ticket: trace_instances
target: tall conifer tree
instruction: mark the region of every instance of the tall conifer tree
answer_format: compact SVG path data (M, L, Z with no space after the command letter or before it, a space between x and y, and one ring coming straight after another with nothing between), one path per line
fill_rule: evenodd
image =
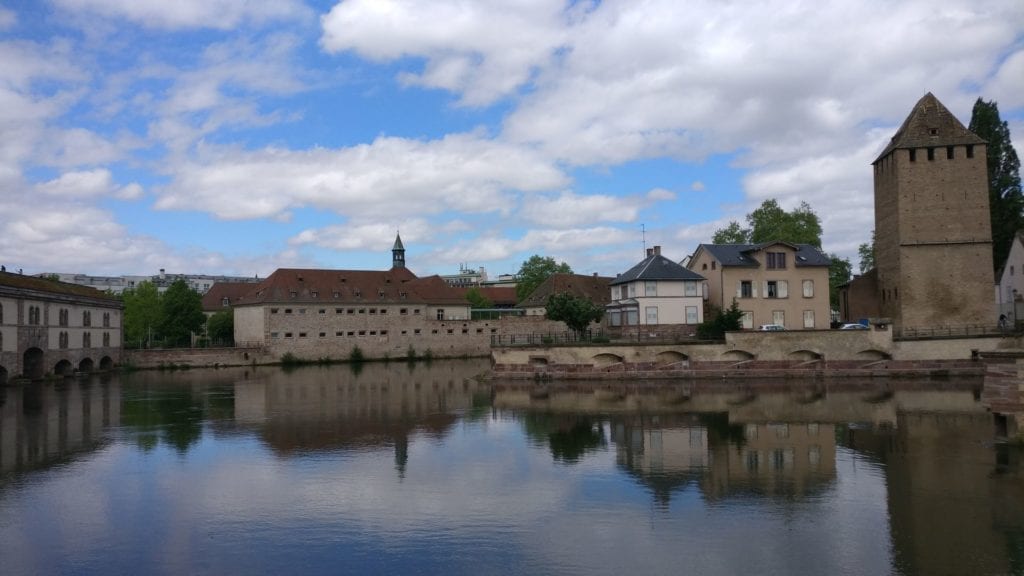
M973 108L969 129L976 134L987 141L987 165L993 248L993 264L997 270L1004 266L1012 240L1017 231L1024 229L1024 203L1019 172L1020 162L1017 154L1011 143L1010 132L1006 121L1001 120L997 103L993 101L986 102L979 97Z

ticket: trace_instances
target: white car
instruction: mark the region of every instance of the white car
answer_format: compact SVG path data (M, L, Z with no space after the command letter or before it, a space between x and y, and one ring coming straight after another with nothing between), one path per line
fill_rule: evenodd
M866 330L869 328L863 324L855 323L848 323L843 325L838 329L843 330Z
M785 329L783 325L777 324L766 324L758 326L758 331L784 331Z

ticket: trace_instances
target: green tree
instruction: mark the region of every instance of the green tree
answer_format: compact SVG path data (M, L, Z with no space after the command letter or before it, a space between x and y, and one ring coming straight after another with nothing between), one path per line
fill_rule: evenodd
M527 260L523 262L517 274L516 297L521 301L528 297L535 289L549 277L556 273L572 273L571 268L565 262L557 263L552 257L543 257L539 255L533 255Z
M708 318L698 326L697 331L698 338L709 340L720 340L724 338L725 332L730 331L734 331L742 329L743 312L739 308L738 302L734 299L730 307L724 310L711 306L708 312Z
M122 295L124 306L124 315L123 322L125 342L132 346L149 346L154 337L159 338L162 321L162 314L161 297L155 285L147 280L139 284L134 288L125 290Z
M178 279L171 284L161 298L162 312L161 333L167 346L184 346L190 344L190 337L192 333L197 331L203 326L205 319L202 309L201 296L195 291L182 279Z
M546 305L546 317L551 320L562 321L574 332L578 335L582 335L592 322L600 321L603 316L604 311L603 307L587 299L567 293L550 295Z
M472 308L481 309L493 308L493 302L481 293L483 292L477 287L475 286L468 289L465 296Z
M859 265L859 269L862 274L875 267L875 231L872 229L870 244L866 243L860 244L858 248L858 254L860 258Z
M717 244L740 244L782 241L797 244L809 244L820 248L822 231L820 220L807 203L803 202L796 208L788 212L782 209L775 199L768 199L745 217L750 227L745 229L737 222L731 221L726 228L716 230L711 241Z
M232 309L223 309L210 316L207 320L207 333L211 341L216 344L229 345L233 343L233 321L234 315Z
M988 182L993 248L993 265L997 270L1004 265L1014 236L1018 230L1024 229L1024 199L1019 172L1020 162L1016 152L1011 142L1010 131L1006 121L1001 120L997 103L993 101L985 102L979 97L973 108L969 129L976 134L987 141L987 162Z
M712 243L717 244L745 244L749 243L749 237L750 231L742 228L738 222L731 220L727 227L723 229L716 230L712 238Z
M829 255L830 260L829 271L829 290L830 304L833 310L838 310L839 306L838 295L838 287L850 281L852 270L852 266L849 259L841 258L835 253Z

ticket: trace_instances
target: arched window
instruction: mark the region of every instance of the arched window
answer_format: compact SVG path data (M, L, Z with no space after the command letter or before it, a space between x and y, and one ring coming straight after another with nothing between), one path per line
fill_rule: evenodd
M86 331L83 335L83 348L91 348L91 333Z
M91 326L91 312L87 310L83 312L83 326L87 327Z
M103 341L103 347L109 347L110 345L110 335L108 332L104 332L102 337Z
M104 314L103 312L103 327L109 327L110 325L110 314L109 312L105 312Z

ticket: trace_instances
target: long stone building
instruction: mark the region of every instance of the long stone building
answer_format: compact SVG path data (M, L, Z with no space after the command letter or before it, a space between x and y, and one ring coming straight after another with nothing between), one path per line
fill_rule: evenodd
M122 304L118 299L91 288L36 277L0 272L0 384L13 377L36 379L49 375L70 375L77 371L88 372L98 368L109 369L120 362L122 335Z

